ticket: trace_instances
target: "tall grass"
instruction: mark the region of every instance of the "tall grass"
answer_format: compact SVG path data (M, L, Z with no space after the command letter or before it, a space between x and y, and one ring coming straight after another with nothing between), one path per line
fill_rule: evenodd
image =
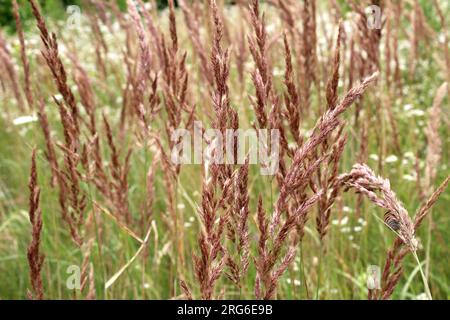
M12 10L18 30L15 36L0 35L0 88L3 111L0 133L0 255L0 298L60 299L97 299L120 298L143 299L364 299L447 298L449 272L444 258L448 256L449 224L444 208L450 199L445 190L449 182L448 161L448 37L445 25L445 4L434 0L432 6L423 7L419 0L401 4L390 0L382 3L382 29L370 29L364 2L350 2L349 7L333 1L238 1L232 6L219 1L168 1L168 9L159 12L153 2L127 1L127 12L122 12L114 2L85 1L79 26L45 18L36 0L20 6L14 0ZM268 129L280 132L280 154L275 175L263 177L248 156L243 164L211 162L219 150L211 149L201 164L180 165L171 160L181 141L172 138L177 129L200 130L203 145L215 143L198 121L225 134L227 129ZM381 267L379 288L366 288L366 269L372 265ZM20 13L25 7L33 12L37 25L24 32ZM69 286L74 270L79 270L79 287ZM232 154L238 153L236 138Z

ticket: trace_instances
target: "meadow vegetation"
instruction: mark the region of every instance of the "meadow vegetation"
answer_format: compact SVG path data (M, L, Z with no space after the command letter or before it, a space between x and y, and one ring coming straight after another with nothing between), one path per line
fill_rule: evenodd
M156 2L128 1L124 11L115 1L79 0L80 14L59 19L44 14L38 0L11 2L16 32L0 31L0 299L431 299L449 299L450 192L448 188L450 155L449 87L450 77L449 31L450 7L448 1L395 1L237 0L232 4L217 0L168 2L168 8L158 9ZM192 132L200 120L207 129L274 129L280 133L278 169L274 175L260 175L260 164L217 164L207 159L200 164L175 164L170 157L177 142L170 137L180 127ZM372 14L365 9L371 4L381 8L380 28L373 28ZM379 267L380 286L368 287L367 279L374 267ZM21 19L27 11L33 19Z

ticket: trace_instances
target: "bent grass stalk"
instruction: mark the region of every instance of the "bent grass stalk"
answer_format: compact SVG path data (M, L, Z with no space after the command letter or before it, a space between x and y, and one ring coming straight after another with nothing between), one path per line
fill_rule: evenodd
M429 288L428 282L419 260L417 254L415 250L411 250L411 252L414 257L418 267L423 283L425 290L425 292L429 300L432 300L432 297L431 292ZM399 237L401 236L387 224L384 220L380 218L374 213L373 212L373 216L385 225L394 233Z

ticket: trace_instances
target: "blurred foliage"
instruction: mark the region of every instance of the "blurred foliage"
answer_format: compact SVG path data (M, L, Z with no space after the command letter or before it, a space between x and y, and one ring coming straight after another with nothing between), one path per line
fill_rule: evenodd
M45 16L55 19L64 19L66 7L72 5L77 5L81 7L88 1L84 0L37 0L39 3L43 11ZM15 24L12 12L12 0L0 0L0 26L10 32L15 32ZM17 0L20 8L20 14L23 21L26 21L32 17L31 7L28 2L28 0ZM156 0L159 9L161 10L167 6L167 0ZM126 0L115 0L121 10L126 10ZM147 2L149 1L145 0L143 1Z

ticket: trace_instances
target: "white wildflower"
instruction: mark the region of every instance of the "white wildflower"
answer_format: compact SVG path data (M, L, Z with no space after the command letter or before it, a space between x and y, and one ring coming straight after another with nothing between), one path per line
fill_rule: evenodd
M350 227L343 227L342 229L341 227L341 232L344 233L348 233L352 230L351 229Z
M403 109L404 111L408 111L414 108L413 107L411 104L405 104L403 107Z
M403 175L403 178L404 180L413 182L417 180L416 179L415 174L407 174Z
M426 293L423 292L421 293L415 297L415 300L428 300L428 297Z
M177 208L181 210L185 208L185 204L183 203L179 203L177 206Z
M318 265L318 261L319 261L318 257L314 256L312 259L312 263L315 267L316 266Z
M415 159L415 155L412 151L408 151L404 153L404 157L407 158L411 159Z
M348 222L348 216L345 216L341 219L340 224L341 225L346 225Z
M421 117L425 115L425 112L422 110L418 109L415 109L411 110L408 114L408 116L412 117L413 116Z
M394 163L398 161L398 157L394 155L389 155L389 156L385 158L385 163Z
M38 119L36 115L31 115L29 116L22 116L18 117L13 120L13 125L17 125L16 126L20 125L37 121Z

